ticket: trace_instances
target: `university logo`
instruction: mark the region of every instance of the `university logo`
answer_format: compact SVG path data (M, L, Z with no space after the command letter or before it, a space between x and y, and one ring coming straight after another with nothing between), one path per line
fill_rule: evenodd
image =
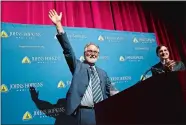
M85 60L84 57L85 56L82 56L78 59L82 62Z
M30 59L26 56L22 59L22 64L30 64L31 63Z
M121 61L125 61L125 58L122 56L120 56L119 60Z
M141 36L142 37L137 37L139 38L135 37L133 39L133 43L139 43L148 44L156 42L155 38L153 38Z
M105 41L118 43L119 42L123 42L124 41L124 37L120 35L115 34L111 34L107 36L106 35L104 36L100 35L98 38L98 41Z
M37 63L43 64L44 63L58 63L56 62L61 61L61 57L59 56L30 56L32 57L25 56L22 60L22 64L26 64Z
M2 84L0 90L1 92L5 93L6 92L10 92L14 91L19 92L25 92L29 91L29 87L33 86L33 87L37 88L41 87L39 88L43 87L43 82L29 82L27 83L22 83L10 84L6 86L5 84Z
M142 56L138 56L128 55L130 56L126 55L128 56L123 57L125 56L120 56L119 60L122 61L127 61L134 62L138 62L144 59L144 57Z
M30 112L27 111L23 116L22 120L24 121L27 120L31 120L32 118L32 114L31 116Z
M134 43L138 43L139 42L137 38L135 37L134 36L133 41Z
M8 34L3 30L0 35L2 38L7 38L8 36Z
M56 35L58 34L55 34L54 37L54 39L57 39Z
M61 81L63 80L59 81L57 88L65 88L65 85L63 81Z
M33 32L22 32L14 31L6 32L3 30L2 32L1 30L0 36L4 38L11 37L13 37L21 39L33 39L37 37L41 37L41 33Z
M0 87L0 92L6 93L7 91L8 93L8 87L4 84L3 83Z
M101 34L98 38L99 41L104 41L103 35L102 37Z

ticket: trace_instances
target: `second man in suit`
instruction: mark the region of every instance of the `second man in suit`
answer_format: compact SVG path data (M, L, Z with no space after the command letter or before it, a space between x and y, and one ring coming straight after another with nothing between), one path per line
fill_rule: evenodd
M170 55L168 48L166 46L162 45L158 46L156 49L156 53L160 60L160 62L156 64L153 67L152 65L151 71L153 76L156 75L163 73L175 71L178 71L185 70L185 66L183 62L182 61L178 61L172 60L169 58L169 53Z

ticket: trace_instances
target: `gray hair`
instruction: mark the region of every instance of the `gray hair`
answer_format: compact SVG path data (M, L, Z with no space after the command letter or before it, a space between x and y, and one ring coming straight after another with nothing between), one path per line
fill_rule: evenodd
M84 51L87 51L85 50L89 47L87 46L93 45L97 47L99 50L99 46L91 42L87 44L86 44L84 48Z

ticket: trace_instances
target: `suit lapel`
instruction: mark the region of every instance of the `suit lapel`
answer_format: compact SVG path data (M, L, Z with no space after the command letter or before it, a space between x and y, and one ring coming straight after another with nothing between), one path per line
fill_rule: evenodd
M87 72L88 78L88 82L86 82L88 86L90 79L90 69L88 64L84 63L85 65L84 64L85 68L86 72Z

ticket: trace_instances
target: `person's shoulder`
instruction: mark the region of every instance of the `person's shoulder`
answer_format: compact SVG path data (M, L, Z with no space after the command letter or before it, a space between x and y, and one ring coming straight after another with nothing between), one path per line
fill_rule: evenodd
M184 64L181 60L180 61L176 61L176 63L180 64Z
M103 69L99 67L96 66L96 69L102 72L102 73L107 75L107 72Z
M162 65L161 62L159 62L157 63L151 67L155 68L158 68Z
M185 64L181 61L176 61L177 65L180 65L181 68L185 69Z

